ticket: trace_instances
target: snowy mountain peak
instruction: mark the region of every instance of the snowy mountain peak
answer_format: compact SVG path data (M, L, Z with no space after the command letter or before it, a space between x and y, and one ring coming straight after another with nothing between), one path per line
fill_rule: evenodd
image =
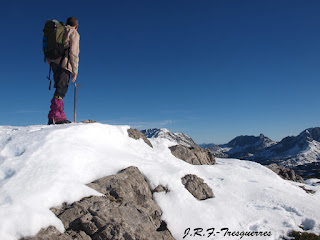
M316 127L314 128L310 128L305 130L298 135L299 140L300 139L304 139L302 141L304 140L310 142L312 142L314 140L320 142L320 127Z
M192 147L197 145L193 140L191 137L184 133L178 132L175 133L165 128L157 129L159 128L153 128L155 129L150 129L142 130L141 132L148 138L164 138L177 143L188 147Z
M243 147L255 145L256 146L259 148L261 148L269 146L275 144L275 142L270 139L262 134L260 134L259 137L253 136L243 135L245 136L239 136L230 141L226 146L229 147Z

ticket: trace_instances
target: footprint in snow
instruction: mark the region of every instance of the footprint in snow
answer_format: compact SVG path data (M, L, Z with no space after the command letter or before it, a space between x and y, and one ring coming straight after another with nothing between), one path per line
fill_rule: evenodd
M5 180L12 177L14 174L15 176L16 171L12 169L6 169L3 171L4 170L0 171L0 181Z
M288 206L284 205L280 206L288 212L294 213L298 216L302 216L295 208Z

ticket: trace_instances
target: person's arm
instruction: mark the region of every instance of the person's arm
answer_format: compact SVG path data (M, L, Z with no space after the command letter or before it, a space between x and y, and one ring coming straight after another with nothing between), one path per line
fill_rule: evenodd
M79 45L80 37L78 33L76 32L74 32L70 37L70 43L69 56L69 60L72 67L72 82L75 82L78 74L79 56Z

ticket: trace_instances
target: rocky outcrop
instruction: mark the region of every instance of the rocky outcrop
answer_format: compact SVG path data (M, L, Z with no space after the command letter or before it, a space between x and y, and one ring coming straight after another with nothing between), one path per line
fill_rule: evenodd
M185 187L196 199L201 200L205 200L209 198L213 198L214 196L212 189L205 183L203 179L195 175L189 174L180 179L182 180L182 183Z
M90 120L86 120L79 122L82 123L98 123L98 121L92 120L88 119Z
M191 164L196 165L211 165L216 164L215 158L214 157L211 152L207 149L203 149L203 148L197 146L193 147L188 147L180 145L174 145L176 146L169 147L169 148L174 156Z
M149 145L151 147L153 147L151 143L143 133L137 129L131 129L131 128L127 130L129 137L130 137L137 140L141 138L143 139L145 143Z
M65 204L59 208L51 209L65 226L66 232L62 234L52 226L46 229L42 229L36 236L24 239L27 240L40 240L44 239L57 240L69 240L73 239L86 240L103 240L107 239L114 240L118 239L139 240L161 239L166 240L174 240L165 222L161 220L162 212L160 208L152 198L152 194L148 184L139 170L135 167L129 167L116 175L105 177L87 185L105 195L103 196L94 196L85 198L70 205Z
M303 178L295 173L294 170L287 168L283 166L279 166L276 164L271 164L266 166L267 167L273 171L277 174L282 178L284 179L293 181L298 182L304 183L304 182Z

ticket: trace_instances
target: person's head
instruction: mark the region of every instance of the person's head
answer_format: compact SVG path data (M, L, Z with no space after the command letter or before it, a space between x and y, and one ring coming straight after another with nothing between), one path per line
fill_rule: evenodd
M76 18L72 16L73 17L69 17L67 20L66 25L70 25L70 26L75 28L76 29L77 29L79 24L77 19Z

